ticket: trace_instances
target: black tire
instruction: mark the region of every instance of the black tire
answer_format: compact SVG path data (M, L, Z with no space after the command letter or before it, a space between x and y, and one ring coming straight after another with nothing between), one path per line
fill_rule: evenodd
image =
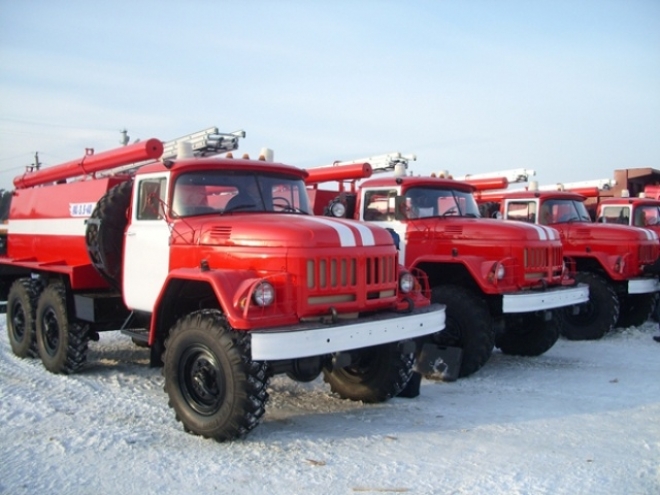
M656 303L654 307L650 316L651 321L660 322L660 298L656 298Z
M87 222L85 238L88 254L95 268L107 282L117 290L121 290L122 274L123 246L124 232L128 222L127 211L130 205L133 181L129 180L113 187L99 200Z
M7 299L6 317L8 337L12 351L15 355L22 358L38 356L35 337L35 316L38 299L42 286L38 281L28 278L17 279L11 286Z
M89 329L87 325L69 321L66 300L66 288L60 283L47 286L40 295L36 312L36 337L38 353L45 368L53 373L60 374L71 374L79 371L86 362L89 338Z
M495 344L503 354L523 356L538 356L549 350L557 341L560 335L560 325L558 313L554 314L552 320L546 321L543 314L533 313L505 315L505 321L504 330L496 335Z
M268 396L266 388L268 380L266 363L252 361L250 357L250 339L248 333L232 331L221 313L216 310L201 310L183 317L176 323L165 342L164 364L165 390L169 397L169 404L175 411L177 420L182 422L186 432L221 441L232 440L243 436L258 425L263 417Z
M149 346L147 341L146 343L146 341L134 338L131 339L134 345L141 348L148 348Z
M573 307L565 307L560 310L562 319L561 334L569 340L594 340L602 338L604 334L613 328L619 316L620 306L619 300L613 287L601 276L588 272L578 272L574 279L579 283L586 283L589 287L589 301L577 306L579 313L573 315Z
M640 326L650 319L652 314L656 307L658 298L657 292L647 294L637 294L627 295L620 297L620 310L619 317L615 325L617 327L623 327Z
M330 385L332 391L344 399L369 403L376 403L385 401L395 396L405 388L412 375L413 363L414 359L412 354L402 354L398 343L394 342L357 350L353 352L354 362L348 367L332 369L325 368L323 372L325 381Z
M480 369L489 359L492 353L495 342L495 337L493 321L488 307L485 301L470 291L460 286L448 285L434 287L432 291L432 302L446 304L446 313L445 330L433 335L433 342L441 346L462 348L463 354L458 377L464 377L469 376Z

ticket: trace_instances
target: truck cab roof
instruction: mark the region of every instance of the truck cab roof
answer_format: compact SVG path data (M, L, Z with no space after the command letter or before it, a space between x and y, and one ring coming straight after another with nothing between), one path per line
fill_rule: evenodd
M279 173L296 177L302 179L306 178L308 174L306 171L293 166L260 160L241 159L231 158L219 158L216 156L204 158L195 158L176 160L167 160L163 162L158 161L144 166L137 171L136 175L147 174L166 171L179 172L190 169L201 170L235 170L239 169L245 171L249 170L258 173Z
M362 188L384 187L392 187L393 184L407 188L412 187L427 187L448 188L455 189L471 193L477 188L465 182L451 179L432 177L385 177L366 180L361 185Z

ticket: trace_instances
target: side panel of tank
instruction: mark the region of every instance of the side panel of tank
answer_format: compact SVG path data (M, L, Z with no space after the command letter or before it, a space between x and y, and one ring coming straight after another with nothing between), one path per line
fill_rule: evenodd
M41 263L57 263L72 266L91 264L87 252L85 241L85 225L97 202L107 190L123 180L115 178L104 178L16 190L12 199L8 224L8 240L7 251L8 257L17 260L31 260Z

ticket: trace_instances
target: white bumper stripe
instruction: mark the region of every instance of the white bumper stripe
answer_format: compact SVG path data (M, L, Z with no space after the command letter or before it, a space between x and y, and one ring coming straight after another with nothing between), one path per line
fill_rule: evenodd
M503 295L503 313L524 313L541 310L546 310L583 303L589 301L589 288L587 284L580 284L576 287L560 287L543 291L539 291L510 294Z
M637 278L628 280L628 294L644 294L649 293L656 292L660 291L660 284L657 278Z
M275 329L251 332L251 344L252 360L274 360L300 358L362 348L419 337L442 331L445 327L445 305L435 304L416 311L412 314L401 315L394 313L380 314L372 318L363 318L357 323L326 325L319 323L302 325L293 329Z

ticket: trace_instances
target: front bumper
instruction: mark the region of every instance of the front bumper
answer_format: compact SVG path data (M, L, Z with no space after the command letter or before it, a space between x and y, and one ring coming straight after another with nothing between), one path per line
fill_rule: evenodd
M249 332L251 336L251 351L253 360L278 360L308 357L362 348L420 337L442 331L445 327L445 305L433 304L405 314L386 312L354 320L332 324L325 324L317 322L297 325L293 327L274 328Z
M541 291L530 291L503 295L502 310L503 313L524 313L542 310L547 310L584 303L589 300L589 288L587 284L579 284L575 287L559 287L548 289Z
M657 278L636 278L628 280L628 294L643 294L656 292L660 291L660 284Z

